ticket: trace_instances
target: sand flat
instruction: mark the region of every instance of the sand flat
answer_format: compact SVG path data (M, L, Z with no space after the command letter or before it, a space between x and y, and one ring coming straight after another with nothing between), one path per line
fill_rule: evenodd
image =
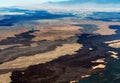
M10 45L0 45L0 49L3 50L10 47L17 46L24 46L21 44L14 44Z
M109 45L108 46L115 48L120 48L120 40L115 40L111 41L104 42Z
M111 22L97 21L90 21L86 20L88 21L84 20L80 22L75 22L72 24L93 24L98 26L99 27L96 27L100 29L94 32L95 33L103 35L109 35L116 34L115 30L116 31L117 30L110 29L109 26L112 25L120 25L120 22ZM107 31L107 32L106 33L106 31Z
M104 63L105 61L104 62L105 58L101 59L97 59L96 61L92 61L92 63Z
M34 35L36 37L31 40L33 41L38 41L45 40L52 41L59 40L63 40L68 38L72 36L74 36L79 33L80 33L80 30L78 30L82 27L76 27L68 25L61 27L44 28L40 28L36 30L40 30L40 31L32 33L31 35Z
M81 78L86 78L92 76L90 75L83 75L85 76L81 76Z
M16 34L21 34L19 33L27 32L29 30L27 29L23 28L25 29L13 30L6 30L8 31L3 33L2 31L0 34L0 40L7 39L5 38L11 37L15 37Z
M58 46L55 50L44 53L37 54L33 56L28 56L20 57L12 61L6 62L0 65L0 70L8 69L9 71L9 69L18 68L26 68L32 65L34 65L48 62L58 58L62 56L75 54L77 50L81 49L82 47L83 46L77 43L72 43L74 44L63 44L62 46ZM0 83L8 83L10 82L10 78L11 72L10 73L2 74L0 76Z
M37 64L44 63L51 61L65 55L71 55L77 53L74 51L76 51L82 48L82 45L75 43L73 44L63 44L62 46L58 46L54 51L50 51L45 53L37 54L33 56L28 56L20 57L12 61L6 62L0 65L0 70L5 69L17 68L21 68L28 67L28 66Z
M108 53L111 53L111 57L115 59L119 59L118 54L117 52L112 51L108 51Z
M6 73L8 74L4 74L0 75L0 83L10 83L11 82L10 75L11 77L11 73Z
M110 47L116 48L120 48L120 42L116 42L118 43L109 44Z
M93 65L92 69L103 69L107 66L103 64L98 64L100 65L94 66Z

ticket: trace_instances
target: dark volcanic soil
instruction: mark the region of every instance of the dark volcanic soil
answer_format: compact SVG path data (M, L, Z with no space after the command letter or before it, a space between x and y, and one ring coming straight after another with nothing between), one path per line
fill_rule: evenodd
M86 34L88 33L82 34L77 34L76 36L72 37L69 38L65 40L53 41L40 41L36 43L40 44L38 46L33 48L34 47L26 48L22 49L18 48L14 50L14 47L12 50L8 49L3 51L1 51L2 55L0 55L1 57L4 53L8 57L11 52L12 57L8 59L6 59L8 58L3 56L1 59L3 61L0 63L5 62L14 59L20 56L30 55L48 51L56 48L56 46L61 45L64 43L72 43L76 42L82 44L83 46L83 48L82 49L77 51L77 53L71 56L66 55L50 62L48 62L44 64L42 64L31 66L26 69L22 71L15 71L13 72L11 77L12 81L12 83L69 83L69 81L74 80L79 80L85 75L89 75L97 73L102 70L105 70L103 69L99 69L93 70L92 67L100 64L104 64L106 65L110 62L111 58L110 56L111 54L107 52L110 51L114 51L120 53L120 49L112 48L110 47L106 44L103 42L109 41L116 40L120 39L119 30L118 26L117 29L116 34L112 35L102 36L103 35L93 34L90 30L91 34ZM98 59L102 59L105 58L105 62L100 62L92 63L92 61L94 61ZM15 52L19 53L18 55L14 54ZM89 28L87 28L86 28L88 32L89 32ZM92 48L92 50L89 50L89 48ZM111 29L116 29L117 28L113 28ZM25 52L22 51L25 50ZM25 45L24 42L23 44ZM42 44L42 49L41 47ZM88 25L86 26L88 27ZM111 26L109 27L111 28ZM114 25L113 27L115 27Z
M24 46L22 47L27 46L29 47L23 48L19 48L19 46L16 46L10 47L6 49L0 51L0 64L8 61L16 59L17 57L26 56L30 56L40 53L42 53L53 50L58 46L62 46L61 45L66 43L68 44L76 42L76 41L78 38L74 36L75 37L71 37L69 38L64 40L48 41L44 40L36 42L35 43L36 43L39 45L35 47L31 47L30 44L34 43L34 42L35 41L31 41L34 37L35 36L29 34L34 32L36 31L27 31L29 32L22 33L18 35L17 35L14 37L8 38L4 40L0 41L0 45L8 45L17 44L21 44Z
M54 60L45 64L41 64L29 67L29 68L24 71L14 71L11 78L13 81L13 83L39 83L69 83L69 81L74 80L78 80L82 78L80 76L87 74L87 75L95 73L102 70L104 69L93 70L89 70L92 69L92 66L95 66L99 64L105 64L104 62L98 63L92 63L92 61L103 58L105 58L105 61L108 62L109 62L110 58L110 54L107 52L110 50L117 51L114 49L109 47L104 43L102 42L109 41L116 39L120 39L120 37L118 37L118 34L114 35L105 36L90 34L84 34L80 36L78 36L79 38L78 43L84 44L83 45L83 49L78 51L78 53L72 56L66 56L68 55L59 58L59 59ZM89 50L89 48L93 48L93 50Z

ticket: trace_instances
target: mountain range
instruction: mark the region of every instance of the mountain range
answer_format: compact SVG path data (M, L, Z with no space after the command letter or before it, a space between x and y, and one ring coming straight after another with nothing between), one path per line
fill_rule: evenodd
M55 2L49 2L47 3L58 4L80 4L87 3L91 3L104 4L119 4L120 2L120 0L67 0L69 1L65 1Z

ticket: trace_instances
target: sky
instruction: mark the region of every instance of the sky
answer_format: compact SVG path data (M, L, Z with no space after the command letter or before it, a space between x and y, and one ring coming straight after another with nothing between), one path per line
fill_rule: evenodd
M13 6L20 6L29 5L42 3L50 1L56 2L59 1L66 1L64 0L0 0L0 7L4 7Z
M39 5L41 3L49 2L49 1L57 3L56 2L58 3L67 5L68 3L68 5L71 4L72 4L72 5L77 3L78 4L84 4L81 6L85 6L85 7L90 5L91 8L91 6L95 7L99 5L99 3L101 7L107 6L105 7L117 7L118 8L119 7L120 9L120 0L0 0L0 7L4 7L15 6L32 6ZM86 3L88 4L85 4Z

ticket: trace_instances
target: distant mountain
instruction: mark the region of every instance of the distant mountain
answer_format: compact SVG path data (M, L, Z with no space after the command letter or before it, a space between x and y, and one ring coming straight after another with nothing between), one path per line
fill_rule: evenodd
M7 8L0 8L0 12L29 12L29 10L25 9L15 8L11 7L9 8L5 7Z
M70 1L66 1L54 2L49 2L47 3L54 4L74 4L87 3L91 3L104 4L119 4L120 2L120 0L68 0Z

